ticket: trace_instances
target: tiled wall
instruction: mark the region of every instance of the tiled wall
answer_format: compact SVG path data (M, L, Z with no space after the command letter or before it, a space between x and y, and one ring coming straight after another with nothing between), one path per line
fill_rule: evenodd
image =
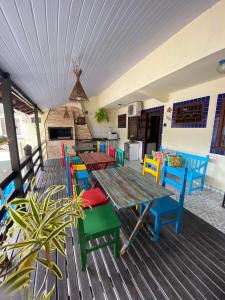
M218 133L218 131L219 121L222 104L225 98L225 93L223 94L219 94L217 99L217 103L215 115L214 125L212 138L210 150L211 153L222 155L225 155L225 151L216 149L216 141Z
M173 104L173 111L171 127L174 128L206 128L207 122L208 112L210 96L206 96L200 98L188 100L187 101L177 102ZM204 109L202 122L201 123L185 124L177 124L175 121L175 115L176 107L182 104L186 105L189 104L198 103L202 102L203 100L204 105Z

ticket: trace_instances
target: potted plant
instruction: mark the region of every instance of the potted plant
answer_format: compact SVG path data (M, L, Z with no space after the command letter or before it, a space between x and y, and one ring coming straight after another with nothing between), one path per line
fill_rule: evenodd
M101 108L95 113L95 117L98 123L107 122L109 122L109 118L107 110L103 108Z
M6 240L1 249L0 262L3 261L8 250L16 249L9 261L8 270L4 271L0 276L2 278L7 278L1 283L0 288L6 295L20 291L22 292L23 299L50 299L54 292L55 286L52 287L50 291L46 291L44 287L49 274L53 272L58 279L64 278L58 265L51 258L51 253L55 250L65 257L64 246L67 235L65 229L73 224L76 226L79 218L84 218L84 214L82 206L82 193L72 199L68 198L64 198L55 200L53 196L66 188L62 185L51 185L45 192L40 194L34 191L35 180L31 181L31 191L26 198L18 198L12 201L8 204L9 216L8 222L14 221L14 225L10 228L7 239L11 238L15 230L21 230L19 243L11 243ZM44 266L46 270L42 285L35 295L31 294L29 287L31 273L35 271L37 263ZM44 257L40 258L40 251L43 251ZM12 203L17 209L11 208Z

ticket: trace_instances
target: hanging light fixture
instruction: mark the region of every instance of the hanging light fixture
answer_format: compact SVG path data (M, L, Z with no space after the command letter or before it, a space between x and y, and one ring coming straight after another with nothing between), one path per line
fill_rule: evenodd
M87 101L89 100L80 82L80 77L82 73L82 69L78 68L80 67L75 67L74 69L74 73L77 78L75 85L70 95L69 100L73 102L80 102Z
M225 59L221 60L220 60L217 67L217 71L220 73L224 74L225 72Z
M64 118L70 118L69 111L68 113L67 106L65 106L65 109Z

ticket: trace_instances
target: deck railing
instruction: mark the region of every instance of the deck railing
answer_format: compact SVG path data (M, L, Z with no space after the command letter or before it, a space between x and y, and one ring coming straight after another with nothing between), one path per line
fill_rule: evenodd
M15 180L19 177L22 177L22 184L19 190L17 189L12 190L11 194L6 198L7 202L8 202L18 196L26 196L27 193L30 187L31 180L33 176L36 176L40 168L43 170L43 157L45 157L44 153L46 152L46 143L44 140L39 148L38 146L33 149L28 144L25 148L25 156L20 162L19 170L15 171L16 170L10 170L5 173L0 180L0 189L3 191L11 182ZM6 205L5 201L0 207L0 221L1 221L6 212Z

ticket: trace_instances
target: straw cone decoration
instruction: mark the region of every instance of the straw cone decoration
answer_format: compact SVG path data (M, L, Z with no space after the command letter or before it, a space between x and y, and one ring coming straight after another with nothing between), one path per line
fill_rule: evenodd
M82 73L82 70L78 68L75 68L74 71L75 76L76 74L77 80L73 89L70 95L69 100L74 102L87 101L88 101L88 98L80 82L80 77Z

